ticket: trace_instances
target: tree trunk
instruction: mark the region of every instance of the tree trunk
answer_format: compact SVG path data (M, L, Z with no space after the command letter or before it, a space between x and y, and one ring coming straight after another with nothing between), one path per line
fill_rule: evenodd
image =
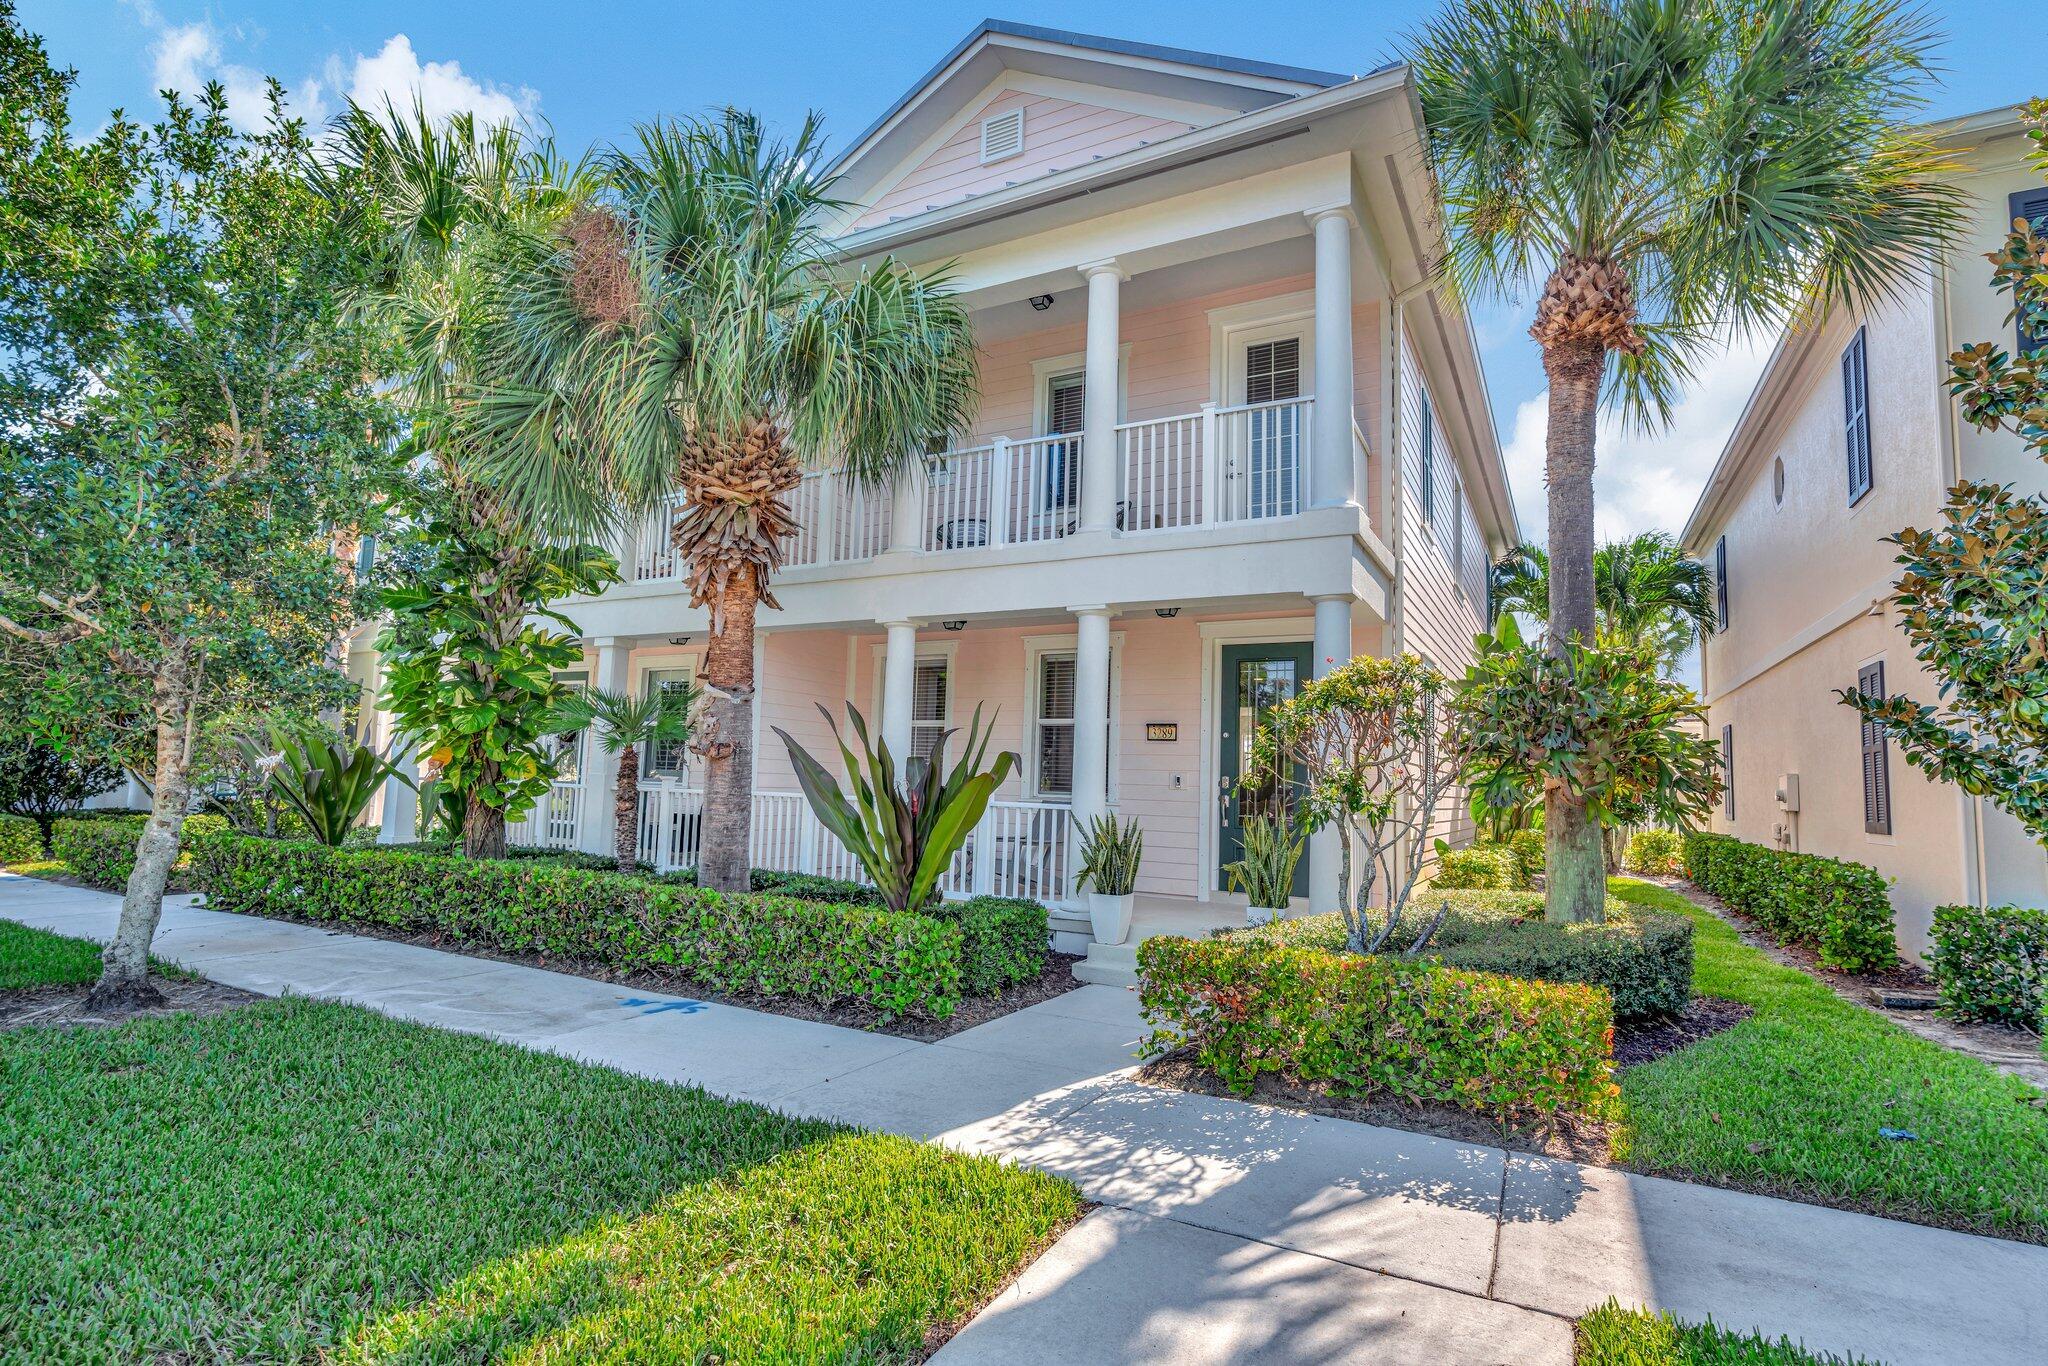
M1589 644L1595 639L1593 470L1600 387L1605 363L1605 348L1591 342L1554 342L1544 347L1544 364L1549 386L1546 454L1549 610L1548 648L1555 657L1565 658L1574 636ZM1559 785L1546 791L1546 919L1565 922L1603 919L1605 898L1604 861L1599 828L1580 801Z
M163 1004L163 998L148 978L149 950L159 923L165 886L178 856L190 792L190 769L200 665L180 659L167 663L153 683L156 736L156 762L151 813L137 845L136 858L125 891L115 935L103 954L103 973L87 997L89 1009L131 1011Z
M639 757L637 747L629 744L620 748L615 797L615 853L618 870L623 873L633 873L637 860L639 816L638 811Z
M693 749L705 759L705 793L698 868L698 885L721 891L750 891L749 849L753 771L754 641L758 591L752 574L733 574L720 593L714 623L705 664L705 705Z
M466 795L462 832L463 857L474 859L501 859L506 856L507 846L506 823L503 810L486 804L474 790ZM495 765L486 765L486 769L495 769Z

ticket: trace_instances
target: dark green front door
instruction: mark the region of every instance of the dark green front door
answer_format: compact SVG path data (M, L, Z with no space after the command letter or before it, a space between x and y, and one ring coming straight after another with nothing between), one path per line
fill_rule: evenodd
M1219 869L1241 858L1243 821L1250 817L1290 818L1293 793L1301 778L1297 769L1284 783L1270 778L1255 787L1241 790L1238 786L1261 720L1272 708L1292 698L1311 673L1312 646L1307 642L1260 645L1231 645L1223 647L1219 745L1220 807ZM1292 892L1299 897L1307 895L1308 859L1305 855L1296 868Z

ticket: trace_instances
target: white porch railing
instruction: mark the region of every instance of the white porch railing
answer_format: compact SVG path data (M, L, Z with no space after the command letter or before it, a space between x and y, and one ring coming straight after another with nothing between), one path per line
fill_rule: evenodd
M1120 424L1114 429L1118 464L1116 526L1126 535L1294 516L1309 507L1313 398L1228 406ZM912 544L933 553L1056 540L1075 532L1080 518L1083 436L1072 432L1014 441L1004 438L935 455L916 476L919 529ZM896 500L890 490L857 487L838 474L807 474L789 498L798 529L784 544L784 566L794 568L871 559L889 547ZM680 503L673 498L648 514L637 532L631 574L636 581L672 579L679 572L671 538Z
M987 894L1034 899L1051 905L1075 900L1072 882L1074 829L1070 809L1061 803L993 802L940 883L943 893L956 897ZM756 792L753 797L749 858L750 866L866 882L867 876L854 856L818 821L799 792ZM671 781L657 780L642 784L639 857L662 872L696 865L702 844L703 790Z
M506 842L511 845L565 849L577 848L580 830L581 807L584 788L580 782L555 782L545 796L519 821L507 823Z

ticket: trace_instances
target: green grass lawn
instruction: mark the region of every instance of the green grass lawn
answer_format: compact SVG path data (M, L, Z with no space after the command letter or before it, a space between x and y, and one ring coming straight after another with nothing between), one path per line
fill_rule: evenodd
M931 1329L968 1314L1078 1213L1079 1196L1060 1180L894 1138L866 1134L339 1006L287 998L208 1017L170 1015L106 1029L26 1029L0 1036L0 1360L295 1359L450 1361L520 1359L890 1361L916 1356Z
M84 984L97 980L101 969L100 948L92 942L24 926L12 921L0 920L0 990L16 990L44 986Z
M1611 1301L1580 1320L1576 1366L1867 1366L1863 1357L1846 1358L1830 1353L1809 1353L1781 1338L1775 1342L1758 1336L1732 1333L1712 1325L1683 1325L1666 1315L1643 1310L1624 1310Z
M1695 990L1751 1004L1756 1014L1730 1030L1622 1076L1626 1118L1614 1134L1615 1161L1635 1169L1863 1209L1898 1218L2048 1244L2048 1112L2030 1104L2040 1093L1979 1061L1919 1038L1744 944L1730 926L1671 890L1630 879L1613 879L1612 892L1628 902L1689 914L1697 924ZM1880 1127L1915 1132L1918 1141L1892 1141L1879 1136Z

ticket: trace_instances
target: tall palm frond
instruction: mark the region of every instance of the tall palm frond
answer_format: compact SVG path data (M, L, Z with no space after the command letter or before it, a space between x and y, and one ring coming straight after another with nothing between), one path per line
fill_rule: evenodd
M1697 641L1717 630L1711 570L1685 553L1674 536L1662 531L1651 531L1599 546L1594 553L1593 581L1599 639L1652 650L1668 667ZM1490 570L1490 590L1493 610L1542 618L1549 603L1549 559L1543 548L1523 543L1502 556Z

